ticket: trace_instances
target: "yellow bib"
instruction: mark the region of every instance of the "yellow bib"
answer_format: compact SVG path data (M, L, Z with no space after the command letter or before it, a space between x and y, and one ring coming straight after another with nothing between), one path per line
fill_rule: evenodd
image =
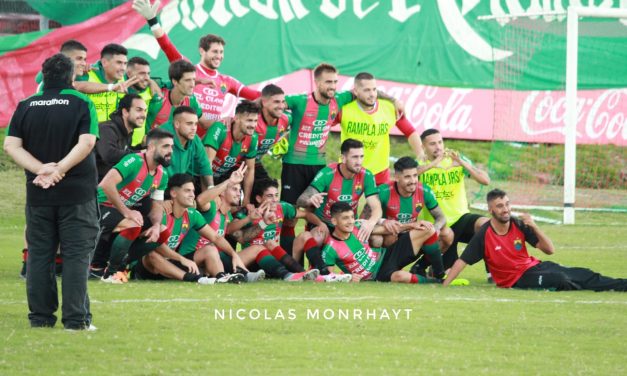
M395 124L397 120L395 107L391 102L384 100L379 100L377 109L374 113L370 114L361 109L357 101L357 99L342 107L341 122L341 141L350 138L361 141L364 145L364 151L365 155L363 166L369 170L375 175L389 168L389 159L390 145L389 136L390 130Z
M109 119L109 115L116 110L118 102L123 96L123 94L115 92L101 92L103 93L91 94L87 94L94 104L98 117L98 123L110 120ZM106 82L102 82L95 71L88 71L88 82L102 83L106 84Z
M469 212L464 180L465 171L462 166L453 166L453 160L449 157L442 160L438 167L430 169L420 175L420 180L431 188L438 202L439 207L442 208L447 220L447 225L449 227L458 221L461 216ZM433 222L433 218L427 210L423 210L420 214L421 219ZM419 165L429 164L429 161L418 161Z

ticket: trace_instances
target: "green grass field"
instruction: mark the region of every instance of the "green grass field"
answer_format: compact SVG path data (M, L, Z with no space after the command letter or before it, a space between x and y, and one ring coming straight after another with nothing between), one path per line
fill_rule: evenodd
M519 291L498 289L485 283L483 265L468 267L462 276L471 280L471 286L444 289L438 286L399 285L375 283L351 284L290 284L273 281L244 285L201 286L179 282L133 282L119 287L91 281L89 286L96 332L72 333L62 331L60 321L55 329L29 329L24 281L18 277L21 260L24 190L22 172L4 165L0 188L0 282L0 375L63 374L73 375L240 374L458 374L579 374L617 375L626 374L627 294L619 293ZM550 259L565 265L586 266L607 275L627 277L627 234L624 230L626 214L578 213L576 226L543 225L558 250Z

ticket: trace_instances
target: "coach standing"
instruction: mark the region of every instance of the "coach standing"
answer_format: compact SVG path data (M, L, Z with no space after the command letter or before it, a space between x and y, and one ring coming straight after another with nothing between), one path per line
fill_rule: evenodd
M70 59L60 53L45 60L42 71L44 85L42 91L20 102L11 120L3 148L26 172L26 214L27 230L26 235L29 246L27 265L27 296L29 307L29 318L31 327L51 327L55 325L58 300L54 264L55 255L60 244L64 265L62 279L63 292L62 321L65 328L72 330L93 330L87 290L88 267L95 244L98 231L98 208L96 199L97 173L93 148L98 134L97 115L93 104L86 96L72 89L73 65Z

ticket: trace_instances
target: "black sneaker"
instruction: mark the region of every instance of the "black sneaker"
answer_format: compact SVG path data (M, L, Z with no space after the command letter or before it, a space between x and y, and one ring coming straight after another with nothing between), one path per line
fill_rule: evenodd
M22 250L23 258L22 267L20 271L20 277L24 279L26 279L26 261L28 252L27 248L25 248Z
M89 275L89 279L100 279L104 276L105 268L99 268L94 266L90 266Z
M235 273L233 274L228 274L216 280L216 283L228 283L239 284L245 282L247 282L247 277L240 273Z

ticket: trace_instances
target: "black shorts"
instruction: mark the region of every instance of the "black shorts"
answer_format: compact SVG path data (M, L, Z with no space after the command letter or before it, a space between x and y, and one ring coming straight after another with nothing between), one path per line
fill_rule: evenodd
M138 259L136 259L136 262L132 264L131 269L131 278L139 280L168 280L165 276L158 274L151 273L144 265L142 260L150 251L144 254ZM189 270L179 262L173 260L169 260L172 264L176 266L180 269L186 272ZM194 253L193 252L183 256L193 261L193 257Z
M101 232L104 234L110 234L124 218L124 217L115 207L111 206L100 205L100 222ZM144 224L143 228L146 229L150 226L149 214L152 206L152 199L147 196L130 209L140 211L144 220Z
M399 234L398 240L389 247L388 247L383 259L381 266L375 280L382 282L390 282L392 273L401 270L406 266L417 260L418 256L414 252L409 232Z
M299 197L311 183L316 175L326 165L312 165L292 164L284 163L282 167L281 180L281 201L284 201L294 205Z
M460 242L468 244L476 232L474 227L477 220L483 216L478 214L470 213L466 213L458 219L458 221L450 227L454 233L454 237L453 244Z

